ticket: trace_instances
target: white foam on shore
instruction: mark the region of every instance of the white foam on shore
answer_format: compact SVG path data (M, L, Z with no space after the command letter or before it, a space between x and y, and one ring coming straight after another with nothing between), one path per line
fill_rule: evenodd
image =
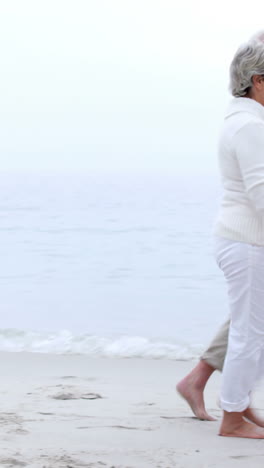
M90 356L130 358L134 357L139 358L168 359L188 360L199 357L203 349L201 344L190 345L184 342L179 343L162 339L152 339L140 336L130 336L126 335L110 337L102 337L94 335L84 334L77 335L67 330L63 330L56 332L29 331L16 329L0 329L0 351L19 352L25 351L30 352L48 353L57 354L82 354Z

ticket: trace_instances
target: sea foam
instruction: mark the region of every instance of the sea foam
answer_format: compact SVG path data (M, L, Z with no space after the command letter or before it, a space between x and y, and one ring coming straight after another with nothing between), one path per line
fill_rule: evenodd
M124 335L103 337L94 335L84 334L74 334L68 330L63 330L56 332L30 331L15 329L0 329L0 351L19 352L32 352L62 354L82 354L93 357L145 358L158 359L163 359L188 360L199 357L203 347L201 344L190 345L186 343L179 343L167 341L163 339L151 339L141 336L128 336Z

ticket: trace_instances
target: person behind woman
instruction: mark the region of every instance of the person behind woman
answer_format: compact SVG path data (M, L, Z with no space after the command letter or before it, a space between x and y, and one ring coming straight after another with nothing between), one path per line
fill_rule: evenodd
M227 350L223 368L220 396L220 406L224 410L219 435L231 437L264 438L264 428L258 425L258 418L250 418L250 396L256 382L264 373L264 47L263 32L239 48L232 61L230 68L230 87L233 97L227 112L219 141L218 159L223 189L223 196L218 216L214 226L214 254L218 267L223 271L226 281L229 299L230 321ZM182 395L183 383L176 386ZM246 421L245 417L254 421L254 423Z

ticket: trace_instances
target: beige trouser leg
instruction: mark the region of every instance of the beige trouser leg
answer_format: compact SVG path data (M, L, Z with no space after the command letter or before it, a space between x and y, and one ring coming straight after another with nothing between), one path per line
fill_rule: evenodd
M229 328L230 320L227 320L221 327L209 346L203 354L200 359L205 361L217 370L222 371L226 353L227 348Z

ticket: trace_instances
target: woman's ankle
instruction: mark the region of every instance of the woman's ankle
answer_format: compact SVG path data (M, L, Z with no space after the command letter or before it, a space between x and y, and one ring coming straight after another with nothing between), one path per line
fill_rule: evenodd
M221 427L229 428L233 430L235 428L240 426L244 421L243 414L244 416L244 411L242 412L228 412L224 410L223 413L223 415Z

